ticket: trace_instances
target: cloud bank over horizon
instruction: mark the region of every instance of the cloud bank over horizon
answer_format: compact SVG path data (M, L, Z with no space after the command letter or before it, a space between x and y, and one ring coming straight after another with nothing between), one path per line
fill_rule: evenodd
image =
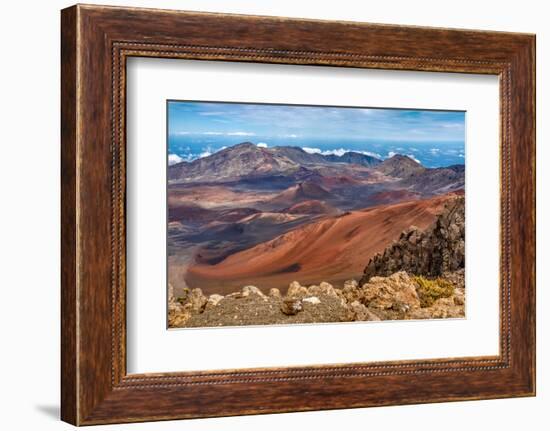
M442 166L452 164L463 164L465 155L465 111L439 111L399 109L282 105L233 103L169 101L168 106L168 142L169 164L206 157L222 149L247 141L255 143L260 148L279 146L295 146L311 153L342 155L348 152L356 152L384 159L395 153L406 155L427 166Z

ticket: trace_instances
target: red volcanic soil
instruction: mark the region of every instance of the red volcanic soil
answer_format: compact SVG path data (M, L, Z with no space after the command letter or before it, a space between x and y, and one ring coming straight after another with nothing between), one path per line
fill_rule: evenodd
M184 205L177 207L170 207L168 211L168 217L170 222L183 220L187 222L193 222L200 221L213 218L215 215L215 211L203 208L197 205Z
M296 204L281 211L284 213L289 214L329 214L334 215L340 212L336 208L324 202L316 200L308 200Z
M398 190L388 190L375 193L369 197L369 201L377 205L385 204L389 204L393 202L397 202L401 201L418 199L420 198L420 194L404 189L400 189Z
M322 177L319 181L322 186L327 189L330 190L333 188L348 186L361 184L361 182L357 180L350 176L325 176L327 177Z
M306 181L305 182L292 186L280 193L272 199L268 201L268 204L273 205L290 207L296 203L306 200L317 199L323 199L330 196L329 192L314 182Z
M193 223L195 222L206 223L214 220L224 222L235 222L251 215L259 213L261 211L251 208L240 208L220 210L214 210L201 207L197 205L182 205L174 207L170 207L168 211L170 222L175 221L179 221L183 223Z
M367 262L374 254L381 251L406 229L413 225L422 228L428 227L442 210L450 195L445 195L428 199L403 202L350 212L340 216L326 218L295 229L273 239L232 255L214 265L194 264L189 267L186 278L187 284L191 287L201 287L206 294L216 293L225 294L238 290L243 286L253 284L264 291L274 286L285 292L290 282L297 280L303 285L318 284L323 280L340 286L344 280L360 277Z

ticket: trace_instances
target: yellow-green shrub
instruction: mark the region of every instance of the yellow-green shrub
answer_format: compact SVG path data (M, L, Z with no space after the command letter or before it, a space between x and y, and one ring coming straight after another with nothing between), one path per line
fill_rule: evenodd
M421 307L431 307L437 299L449 297L453 295L454 291L454 286L447 280L440 278L431 280L421 276L414 276L414 279L418 286L417 289L417 293L419 297Z

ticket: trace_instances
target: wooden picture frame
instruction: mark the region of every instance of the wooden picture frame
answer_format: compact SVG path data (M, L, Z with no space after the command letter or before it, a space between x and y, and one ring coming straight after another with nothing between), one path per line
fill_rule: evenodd
M535 36L527 34L414 27L204 13L77 5L62 11L61 43L62 171L62 234L61 419L75 425L82 425L405 404L527 396L535 395ZM455 72L498 75L500 79L501 180L500 355L492 357L469 357L341 365L128 375L126 371L125 274L125 64L130 56L312 65L401 70Z

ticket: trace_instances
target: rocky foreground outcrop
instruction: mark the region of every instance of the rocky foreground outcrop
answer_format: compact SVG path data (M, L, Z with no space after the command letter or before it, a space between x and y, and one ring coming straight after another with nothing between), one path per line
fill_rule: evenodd
M448 203L443 213L438 216L433 226L425 230L420 230L414 226L402 232L398 240L394 242L383 251L371 258L364 270L364 274L360 281L361 284L367 283L373 276L388 276L398 271L405 271L412 274L432 277L459 270L464 268L465 258L465 217L464 196L457 196Z
M354 280L347 281L342 289L334 288L331 284L323 282L318 285L302 286L297 282L291 283L285 296L277 289L272 289L266 294L254 286L245 286L240 291L223 296L219 295L204 296L201 289L185 290L183 297L174 297L172 287L169 288L169 327L208 327L277 324L370 321L405 319L459 318L464 316L464 270L460 270L443 274L439 278L430 279L420 276L412 276L402 270L387 277L371 277L368 282L360 285Z

